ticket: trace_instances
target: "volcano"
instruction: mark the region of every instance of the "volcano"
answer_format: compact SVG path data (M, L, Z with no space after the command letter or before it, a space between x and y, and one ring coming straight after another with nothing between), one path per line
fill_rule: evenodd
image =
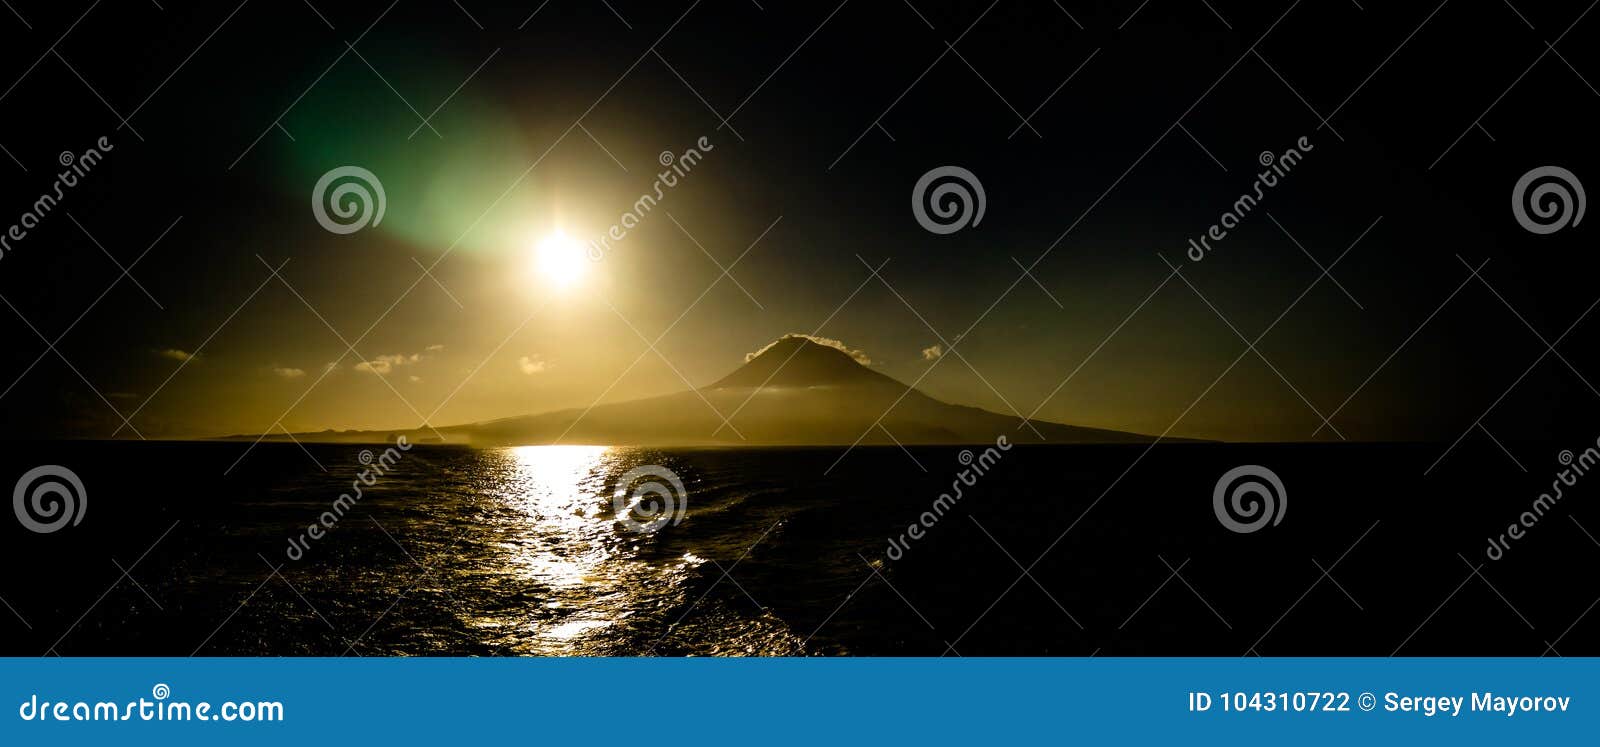
M725 377L706 387L651 398L460 425L403 432L414 443L440 442L495 446L563 443L666 446L721 445L986 444L1003 435L1013 443L1134 443L1154 441L1154 436L1033 420L940 401L863 364L848 352L801 335L788 335L773 342ZM401 432L327 432L295 435L302 441L390 441Z

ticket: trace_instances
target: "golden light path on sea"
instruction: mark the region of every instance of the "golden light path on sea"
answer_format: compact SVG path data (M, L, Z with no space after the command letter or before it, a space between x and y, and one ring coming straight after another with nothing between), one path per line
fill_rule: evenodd
M475 626L499 631L515 649L522 653L569 655L603 653L602 642L618 623L627 621L641 608L658 607L665 596L675 596L689 568L703 561L690 555L667 565L649 563L640 557L641 545L651 538L620 528L612 514L610 477L628 468L627 451L604 446L550 445L514 447L503 451L506 460L497 478L498 513L493 539L499 566L485 571L510 577L510 588L535 590L539 601L522 607L511 605L500 614L471 621Z
M608 544L591 541L601 506L591 498L602 486L590 484L600 480L607 446L528 446L512 449L522 490L520 504L512 502L537 523L540 532L573 539L570 547L556 548L557 552L522 553L516 559L529 573L556 587L576 587L588 581L592 573L610 554Z

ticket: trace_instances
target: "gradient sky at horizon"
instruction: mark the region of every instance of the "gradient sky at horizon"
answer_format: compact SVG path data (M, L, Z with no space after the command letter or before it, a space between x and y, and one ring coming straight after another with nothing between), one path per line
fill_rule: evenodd
M1591 305L1594 258L1582 232L1533 238L1512 221L1506 197L1519 174L1549 162L1600 175L1570 143L1590 137L1600 98L1560 62L1546 61L1483 121L1494 139L1470 132L1429 168L1493 98L1481 79L1511 81L1576 12L1541 8L1526 33L1504 8L1448 7L1380 68L1432 9L1296 5L1253 56L1249 46L1289 8L1218 3L1229 29L1201 3L1141 10L1105 2L1074 4L1070 18L1050 4L956 2L841 6L616 4L627 25L601 4L550 4L519 30L531 7L473 2L471 10L382 2L321 7L331 28L305 7L247 7L166 84L162 82L231 7L171 30L143 7L97 8L63 46L65 55L99 42L143 63L118 68L84 57L80 71L138 130L125 129L64 65L46 59L3 102L36 114L0 123L0 141L12 155L0 207L17 214L48 188L53 159L109 133L116 149L31 234L0 258L0 294L52 342L121 274L98 246L127 265L172 226L130 273L165 309L124 278L62 339L63 363L15 313L2 312L1 409L14 430L50 436L109 438L127 413L145 437L416 427L425 415L438 426L653 396L711 383L783 333L817 333L864 352L874 368L947 401L1078 425L1229 440L1309 440L1327 413L1349 439L1456 438L1545 348L1466 267L1470 262L1549 341ZM651 189L662 151L681 153L704 136L714 147L577 286L555 291L534 268L537 242L557 229L581 240L601 235ZM923 231L909 209L912 186L926 170L954 163L977 174L988 197L982 224L947 237ZM345 164L371 169L388 197L382 225L340 236L321 229L308 202L319 175ZM1560 429L1567 395L1593 406L1586 385L1552 358L1493 413L1513 439ZM1316 147L1208 259L1194 264L1183 253L1250 186L1261 151L1280 153L1305 135ZM42 48L40 35L4 27L0 70L22 71ZM81 11L35 8L30 18L39 29L65 29ZM1562 47L1577 70L1600 72L1593 50ZM1563 349L1594 339L1594 323L1577 326ZM1305 291L1252 354L1238 355ZM1371 228L1325 279L1321 271ZM976 20L953 54L940 54Z

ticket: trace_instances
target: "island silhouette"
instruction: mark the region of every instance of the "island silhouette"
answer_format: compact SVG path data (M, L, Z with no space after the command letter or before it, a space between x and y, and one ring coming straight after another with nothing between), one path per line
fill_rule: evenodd
M992 443L1003 434L1011 443L1149 443L1157 437L1136 433L1034 420L941 401L865 365L844 350L801 334L788 334L767 345L731 373L708 386L655 397L459 425L383 431L361 430L226 436L226 440L296 440L304 442L363 443L392 442L402 435L410 442L498 446L549 444L592 444L650 446L759 445L947 445Z

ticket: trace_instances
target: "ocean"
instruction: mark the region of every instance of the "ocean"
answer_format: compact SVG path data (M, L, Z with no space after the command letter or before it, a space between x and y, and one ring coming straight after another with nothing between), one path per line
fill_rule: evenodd
M1491 444L1466 441L1425 474L1447 444L1082 446L667 449L548 446L489 449L263 443L13 442L0 457L8 481L42 464L67 468L83 485L73 523L44 534L24 527L22 502L1 522L0 653L7 655L372 656L376 655L619 656L1563 655L1600 653L1600 616L1586 617L1600 593L1591 570L1600 559L1593 485L1581 483L1491 558L1490 543L1550 488L1566 443L1508 444L1521 465ZM1219 478L1238 467L1265 467L1282 487L1259 526L1219 518L1214 498ZM638 468L647 478L617 492L619 477ZM632 487L661 488L634 507Z

